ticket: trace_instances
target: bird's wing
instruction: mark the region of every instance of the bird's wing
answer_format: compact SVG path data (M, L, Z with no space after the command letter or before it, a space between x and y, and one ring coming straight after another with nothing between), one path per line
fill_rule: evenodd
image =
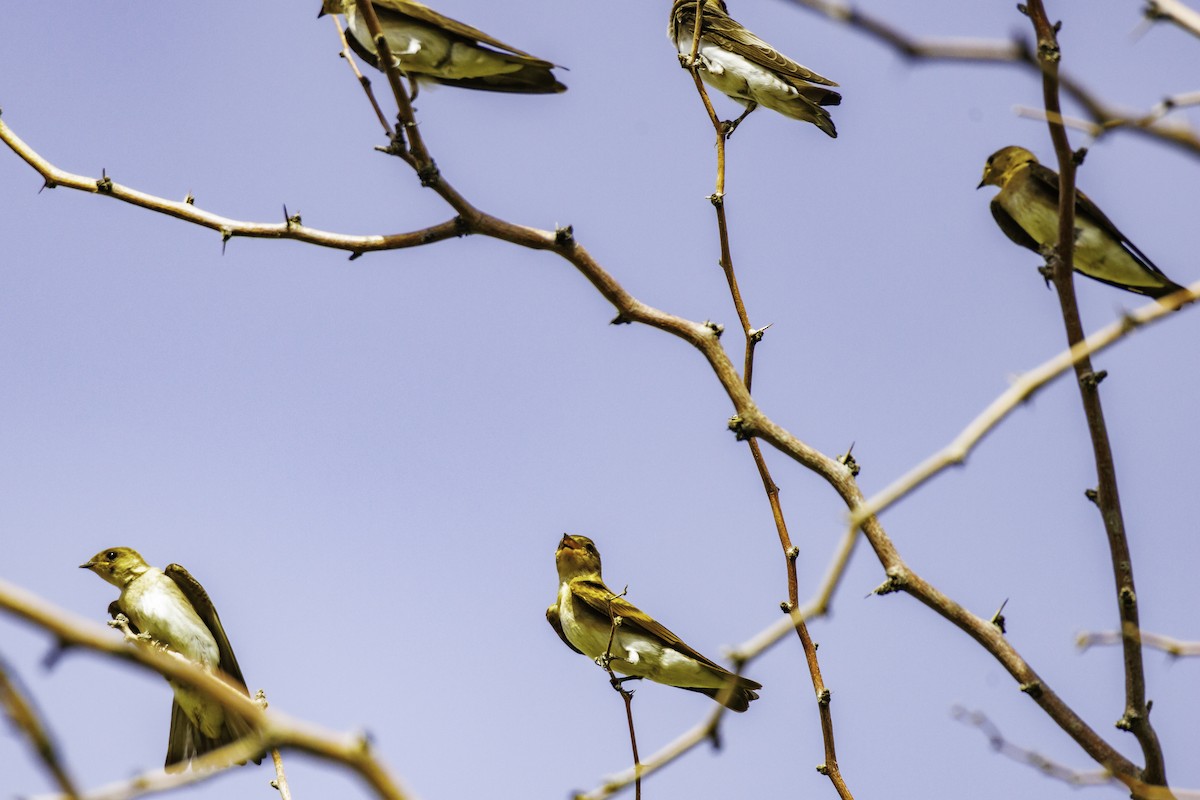
M622 617L622 629L636 632L661 641L665 646L717 670L726 671L722 667L704 656L685 643L675 634L622 597L618 597L601 581L577 580L570 581L570 589L574 598L580 601L605 624L611 624L612 615ZM576 605L577 614L580 606Z
M702 15L703 36L721 48L741 56L758 65L775 72L803 81L836 87L837 83L799 64L781 53L719 9L707 5ZM691 15L683 14L685 27L688 21L694 26L694 9ZM690 5L694 8L694 3L684 3Z
M548 622L565 644L576 652L582 654L582 652L571 643L565 634L560 621L557 602L546 609L546 617Z
M545 62L530 54L496 39L473 27L445 16L422 4L403 0L372 0L378 16L397 15L407 17L430 26L439 28L465 39L477 41L506 52L532 60L548 67L553 65L549 62Z
M180 705L177 700L173 700L172 705L167 753L164 766L167 772L178 772L184 770L193 756L198 753L193 734L197 732Z
M1141 264L1149 272L1161 278L1168 284L1172 283L1159 268L1126 237L1092 200L1076 187L1075 215L1077 219L1089 221L1128 250ZM1057 172L1039 163L1030 163L1030 178L1036 181L1045 189L1049 189L1056 204L1059 192L1059 176ZM1101 278L1097 280L1126 288L1131 288L1123 284L1114 284Z
M209 629L218 645L220 658L219 668L236 681L241 688L248 691L238 663L220 621L217 613L207 593L196 579L183 567L177 564L170 564L164 571L178 586L193 607L197 614Z

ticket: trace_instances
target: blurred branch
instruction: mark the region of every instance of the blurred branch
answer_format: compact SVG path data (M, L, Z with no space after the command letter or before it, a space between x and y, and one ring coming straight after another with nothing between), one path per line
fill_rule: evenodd
M34 704L22 689L8 665L0 658L0 704L15 727L25 735L43 765L67 798L76 799L79 794L68 772L51 735Z
M1140 645L1128 632L1139 629L1138 602L1126 529L1121 507L1114 460L1098 387L1104 376L1094 372L1089 355L1085 355L1073 364L1096 464L1097 484L1094 500L1099 510L1109 547L1119 617L1126 636L1124 640L1125 709L1116 727L1132 732L1141 747L1146 765L1134 777L1153 785L1168 785L1162 749L1150 719L1145 697L1145 674ZM1075 216L1076 202L1075 174L1085 152L1073 153L1061 117L1058 75L1062 54L1056 37L1061 24L1049 22L1042 0L1029 0L1028 5L1020 7L1030 17L1038 43L1038 58L1042 68L1044 103L1059 169L1058 224L1057 243L1047 260L1059 300L1069 347L1074 348L1086 339L1074 289Z
M1135 796L1149 800L1200 800L1200 792L1192 790L1177 790L1162 786L1154 786L1130 779L1120 781L1108 771L1082 772L1070 769L1029 749L1022 748L1006 740L997 727L980 711L968 711L961 707L955 707L951 714L956 720L979 729L987 738L993 749L1011 759L1032 767L1041 773L1077 788L1084 787L1110 785L1127 786L1135 792Z
M1144 326L1168 317L1170 313L1200 298L1200 281L1188 289L1149 303L1114 322L1021 376L973 420L949 444L869 499L851 515L850 526L855 529L866 518L880 513L947 468L963 464L970 453L1004 418L1053 380L1087 356L1105 349Z
M621 624L622 620L613 610L612 602L616 597L625 595L628 587L619 595L610 595L608 599L608 611L610 618L610 635L602 661L602 665L608 674L612 688L621 696L625 707L632 750L635 791L635 800L641 800L641 782L642 770L637 745L632 709L633 692L625 689L622 680L617 678L611 666L612 650L617 630Z
M1200 656L1200 642L1187 641L1139 630L1129 632L1141 645L1159 650L1173 657L1187 657ZM1120 631L1108 631L1106 632L1084 632L1077 637L1076 644L1082 651L1094 646L1105 646L1121 643L1125 638Z
M1179 0L1147 0L1143 13L1148 20L1155 21L1165 20L1176 25L1195 36L1200 37L1200 13L1189 7Z
M1036 54L1027 42L1017 37L1010 41L957 38L936 39L915 37L848 3L825 0L786 0L791 4L810 10L859 31L891 48L906 58L918 61L952 61L1018 65L1040 76L1041 71ZM1086 111L1097 131L1101 134L1119 130L1133 132L1177 147L1194 156L1200 156L1200 137L1190 126L1157 124L1158 119L1119 110L1098 97L1071 76L1062 73L1059 78L1061 88ZM1148 0L1150 6L1156 0Z
M229 711L245 718L257 734L205 755L220 759L223 764L236 755L245 758L275 746L300 750L318 758L342 764L357 773L379 797L389 800L404 800L411 796L402 789L385 765L376 759L363 736L333 733L277 712L263 710L251 699L219 677L178 654L155 647L131 647L123 640L112 635L108 628L82 618L0 578L0 608L51 634L69 647L81 647L136 665L193 688ZM114 794L123 786L134 787L136 779L111 788L112 797L131 797L135 794Z

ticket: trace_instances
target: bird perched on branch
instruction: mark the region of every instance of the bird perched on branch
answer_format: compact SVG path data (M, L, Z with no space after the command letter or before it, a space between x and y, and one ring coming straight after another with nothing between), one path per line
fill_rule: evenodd
M538 94L563 92L567 87L557 81L551 71L556 65L506 44L475 28L442 15L416 0L371 0L388 45L402 72L414 79L467 88L500 92ZM329 13L340 13L346 16L350 46L363 60L382 71L386 65L380 65L373 39L362 16L358 13L355 0L324 0L319 16Z
M836 128L824 106L835 106L841 103L841 94L825 87L839 85L784 56L729 16L724 0L702 0L700 41L697 56L702 80L745 107L744 113L728 125L728 134L760 105L794 119L810 122L831 137L837 137ZM693 47L697 0L674 0L668 34L682 58L690 55Z
M988 157L978 189L988 184L1001 187L990 203L992 213L1001 230L1015 243L1041 254L1044 248L1057 245L1059 236L1059 174L1039 162L1033 153L1021 147L1008 146ZM1171 280L1115 226L1091 199L1077 189L1075 201L1074 270L1099 281L1136 293L1158 298L1183 288Z
M756 697L761 684L730 672L697 652L650 616L611 591L602 580L600 556L591 538L564 533L555 554L560 585L556 602L545 611L548 622L570 648L595 660L610 656L608 663L612 670L631 677L648 678L656 682L706 694L734 711L743 712ZM620 619L614 626L613 617Z
M227 681L248 694L246 684L215 609L203 587L179 564L170 564L165 571L149 565L138 552L125 546L103 550L80 567L92 571L121 590L120 597L109 606L110 615L124 614L135 633L142 633L211 671L219 670ZM169 680L174 691L169 738L165 767L170 772L182 771L192 759L252 733L250 725L242 718L228 712L219 704L187 686Z

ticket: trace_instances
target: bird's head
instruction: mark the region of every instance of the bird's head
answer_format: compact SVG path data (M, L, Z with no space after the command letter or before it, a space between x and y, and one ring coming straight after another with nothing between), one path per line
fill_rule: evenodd
M79 567L91 570L107 582L119 587L125 586L148 569L148 564L137 551L127 547L113 547L100 552Z
M982 179L977 188L981 188L986 185L993 185L1003 187L1016 171L1030 163L1038 163L1036 156L1030 151L1024 148L1016 146L1008 146L997 151L988 158L984 170Z
M347 0L322 0L322 6L317 18L319 18L327 14L346 14L345 7ZM353 6L354 0L348 0L349 4Z
M560 582L566 582L576 578L586 578L599 581L601 577L601 559L597 549L590 538L578 535L564 534L555 553L556 564Z

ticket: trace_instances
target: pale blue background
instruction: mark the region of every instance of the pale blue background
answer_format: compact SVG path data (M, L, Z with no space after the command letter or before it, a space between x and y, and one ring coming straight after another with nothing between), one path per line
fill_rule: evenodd
M613 309L563 260L478 238L361 258L290 242L232 240L223 256L219 234L96 196L39 189L40 178L12 154L0 151L0 533L6 543L0 575L97 621L116 591L75 567L104 546L133 545L154 564L184 563L213 595L251 687L265 689L276 708L339 730L368 729L386 761L420 797L563 798L629 763L624 711L600 670L562 645L542 619L556 587L551 553L564 529L596 538L610 583L714 658L776 619L786 590L780 549L750 456L724 428L731 408L703 361L685 344L644 327L610 327ZM986 156L1009 143L1052 157L1045 125L1014 116L1014 105L1040 106L1040 79L1020 67L914 64L860 35L783 2L737 2L734 15L790 55L842 83L838 141L766 111L752 116L729 144L728 206L736 265L754 324L775 323L759 351L754 392L767 413L811 444L835 455L854 441L864 490L874 492L948 440L1018 374L1062 349L1058 304L1034 270L1039 259L1001 236L976 185ZM382 138L316 2L24 3L7 6L0 35L0 104L5 122L58 166L175 199L194 192L199 207L246 220L281 220L283 203L311 226L354 234L412 230L451 216L402 163L372 151ZM716 260L712 131L665 35L668 2L443 0L438 9L569 68L564 96L514 97L440 88L418 98L421 127L446 177L484 210L542 229L572 223L579 239L639 299L693 319L722 321L740 363L736 322ZM883 517L908 563L974 612L989 616L1006 597L1011 642L1087 721L1140 763L1133 737L1112 729L1124 703L1118 649L1076 652L1077 631L1113 628L1117 615L1099 515L1082 496L1094 475L1076 388L1063 380L1016 413L971 459ZM1095 767L976 644L907 596L865 597L884 577L865 545L857 554L829 619L815 623L845 777L858 797L1071 798L1074 791L991 752L982 736L949 718L954 703L985 710L1013 740L1080 770ZM1098 358L1146 629L1196 639L1198 315L1188 310ZM101 785L162 763L170 693L162 680L83 654L41 672L48 637L1 617L0 650L35 693L83 786ZM829 797L815 706L799 645L790 637L747 671L766 687L749 713L727 719L722 753L700 750L647 782L647 798ZM1079 184L1176 281L1199 279L1198 159L1125 133L1092 148ZM1145 110L1166 94L1199 89L1200 41L1166 25L1135 38L1140 1L1051 2L1064 27L1065 68L1111 102ZM1147 653L1153 711L1174 783L1200 787L1198 664ZM803 598L811 594L841 533L845 508L820 480L768 451L800 556ZM914 33L1001 38L1030 27L1011 2L940 2L865 5ZM635 710L641 747L648 755L710 711L705 697L651 684L638 687ZM286 759L296 797L362 797L357 779L294 754ZM12 732L0 734L0 795L33 794L51 787ZM1094 330L1144 300L1083 279L1077 283L1085 325ZM188 796L272 798L265 767L238 769Z

